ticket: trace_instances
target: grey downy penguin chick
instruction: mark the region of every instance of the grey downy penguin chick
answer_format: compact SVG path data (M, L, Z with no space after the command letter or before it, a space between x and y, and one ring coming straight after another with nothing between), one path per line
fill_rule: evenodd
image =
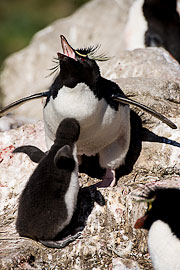
M147 229L149 231L148 236L148 245L149 251L153 265L155 270L169 270L171 269L176 270L180 270L180 220L179 216L178 207L180 203L180 190L175 188L168 188L156 187L153 189L149 190L148 194L142 197L142 201L148 202L148 209L143 217L140 218L136 221L135 226L136 229L141 228Z
M65 228L65 226L69 224L76 207L77 197L79 189L77 156L76 143L78 139L80 131L80 127L78 122L74 119L68 118L62 121L57 129L56 136L54 143L47 154L43 153L40 149L32 146L24 146L16 148L12 153L24 152L35 162L39 162L38 166L37 166L26 185L20 197L16 225L17 232L22 236L31 238L40 242L46 246L60 248L64 246L64 242L53 241L57 234ZM79 234L68 240L70 242L80 235Z

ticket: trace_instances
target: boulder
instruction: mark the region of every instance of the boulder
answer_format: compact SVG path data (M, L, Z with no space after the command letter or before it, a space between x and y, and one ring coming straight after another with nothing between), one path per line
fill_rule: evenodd
M59 35L63 33L74 48L101 44L100 52L103 52L112 58L108 61L99 63L103 76L110 79L140 77L144 80L151 78L150 82L154 79L167 80L173 83L179 83L180 73L180 66L165 50L157 48L139 49L132 51L124 51L123 38L123 33L128 17L128 12L133 0L124 1L99 0L95 0L87 3L70 16L56 21L36 34L31 41L28 47L14 54L7 58L4 64L4 68L0 76L0 88L3 95L1 106L4 106L22 97L47 90L53 81L55 76L46 77L51 73L48 69L53 66L52 60L56 55L57 51L61 50ZM42 118L42 104L41 100L36 100L22 106L13 112L32 121L35 119L37 120ZM149 90L153 91L152 96L157 92L150 83ZM133 94L136 87L136 83L130 93ZM126 94L126 87L121 88ZM141 99L146 103L145 97Z
M3 105L4 106L22 97L48 89L54 79L53 76L47 77L50 73L49 69L54 65L52 62L53 58L57 56L57 52L61 50L60 40L59 36L61 34L65 35L69 42L75 48L93 45L102 44L102 49L101 50L111 56L115 55L121 46L121 34L124 24L126 21L129 7L133 0L114 1L108 0L95 0L89 2L76 11L73 15L56 21L36 34L31 41L29 46L7 58L4 64L4 68L0 78L0 88L4 96ZM42 116L42 110L41 101L33 101L33 103L23 106L15 112L30 118L40 119ZM115 38L119 36L117 40Z

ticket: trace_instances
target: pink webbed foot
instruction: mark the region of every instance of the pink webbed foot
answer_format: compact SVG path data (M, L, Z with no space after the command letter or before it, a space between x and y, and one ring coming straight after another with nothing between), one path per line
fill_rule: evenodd
M116 185L115 170L110 169L106 169L106 172L101 182L99 182L94 186L99 187L103 187L101 188L108 187L114 187Z

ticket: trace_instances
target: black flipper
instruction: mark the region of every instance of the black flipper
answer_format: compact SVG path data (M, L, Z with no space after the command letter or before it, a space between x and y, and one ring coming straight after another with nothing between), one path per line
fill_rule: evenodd
M39 163L40 161L46 154L38 148L34 146L28 145L26 146L17 147L13 152L14 153L23 153L27 154L32 161L36 163Z
M44 97L48 97L49 93L49 91L45 92L43 92L34 94L20 99L8 105L2 109L0 111L0 117L7 115L8 113L17 108L25 103L34 99L38 99Z
M180 143L176 141L169 139L165 137L159 136L155 134L151 131L145 128L142 128L141 135L141 139L142 141L155 142L167 144L177 147L179 147L180 149Z
M120 102L120 103L132 105L136 106L140 108L150 114L157 118L168 125L170 127L173 129L176 129L177 127L174 123L165 117L163 115L148 107L147 106L133 100L126 97L124 97L117 95L112 95L112 98L115 100Z

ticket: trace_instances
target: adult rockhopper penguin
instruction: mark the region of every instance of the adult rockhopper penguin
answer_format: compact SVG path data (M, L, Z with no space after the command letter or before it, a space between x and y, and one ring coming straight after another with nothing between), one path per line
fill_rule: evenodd
M46 139L48 150L54 141L57 128L64 118L74 118L79 122L81 129L79 139L77 143L79 160L80 167L82 162L84 167L84 159L81 160L82 156L92 157L94 163L94 156L98 158L98 165L95 158L96 168L100 168L99 173L103 172L104 177L102 182L98 183L98 186L113 186L120 176L131 169L139 154L141 141L142 140L138 135L141 128L139 121L129 108L129 104L136 106L164 122L173 129L177 128L175 124L159 113L148 107L125 96L119 86L114 82L106 79L101 76L99 68L96 61L109 60L104 55L96 56L96 51L97 47L92 47L74 50L67 41L61 34L61 42L64 54L58 53L57 65L51 69L53 74L60 66L60 71L48 91L39 93L22 98L8 105L0 111L0 118L21 105L31 100L46 97L46 102L43 110ZM124 165L124 172L121 171ZM138 143L138 149L135 148Z
M49 91L45 106L43 111L46 141L48 148L52 145L57 127L62 120L67 117L73 117L78 120L81 128L80 135L77 143L78 155L94 156L98 153L99 163L100 167L106 169L102 182L98 183L98 187L114 186L116 183L115 170L119 169L124 163L129 149L130 141L130 113L129 104L137 106L156 117L160 119L171 127L176 128L173 123L163 116L144 105L130 99L126 97L118 85L114 82L106 79L101 76L99 68L96 61L108 60L108 58L102 55L98 56L95 55L97 47L92 47L74 50L62 34L61 41L63 53L58 53L58 66L60 66L60 71ZM119 176L122 174L118 172Z
M140 218L136 221L135 226L136 229L141 228L147 229L149 231L148 236L148 245L149 251L153 265L155 270L169 270L171 269L176 270L180 270L180 221L178 209L180 202L180 190L175 188L170 188L156 187L150 191L144 196L142 196L142 200L148 203L148 209L143 217Z
M129 148L130 140L130 110L128 105L120 103L112 99L112 94L117 95L125 96L117 84L102 77L98 66L94 60L105 60L104 56L99 57L95 56L95 48L91 48L75 50L70 46L64 36L61 36L61 41L64 54L58 53L60 71L50 89L50 94L46 102L43 113L47 146L49 149L55 138L56 130L59 124L64 118L73 117L78 120L81 128L80 135L77 143L78 155L84 155L91 156L98 153L100 166L107 169L102 186L115 185L115 176L114 169L123 164Z

